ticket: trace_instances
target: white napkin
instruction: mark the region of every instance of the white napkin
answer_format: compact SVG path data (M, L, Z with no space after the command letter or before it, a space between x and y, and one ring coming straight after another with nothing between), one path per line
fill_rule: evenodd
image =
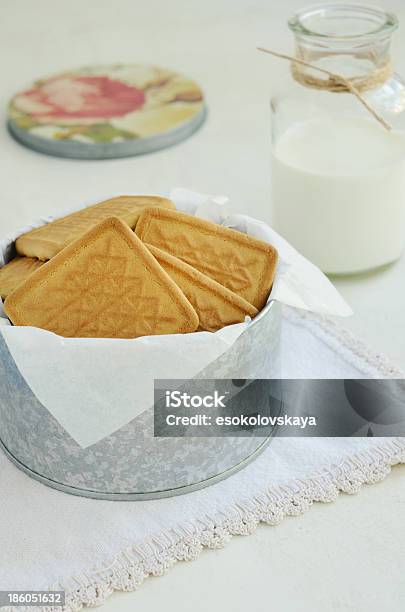
M228 479L210 487L187 495L167 499L141 502L108 502L75 497L47 488L20 472L0 453L0 504L2 508L0 526L0 589L32 589L63 588L67 591L68 611L78 609L81 603L99 604L115 589L136 589L148 574L160 574L178 559L191 559L198 555L203 546L216 547L224 544L232 533L251 533L260 519L274 525L286 515L297 515L310 507L312 501L332 501L340 490L355 492L365 482L374 482L387 474L392 463L405 462L405 440L369 438L332 439L276 438L262 455L246 468ZM400 377L404 374L380 357L372 354L341 330L317 317L286 309L282 332L283 355L282 372L284 377ZM300 349L304 344L308 349L304 358Z

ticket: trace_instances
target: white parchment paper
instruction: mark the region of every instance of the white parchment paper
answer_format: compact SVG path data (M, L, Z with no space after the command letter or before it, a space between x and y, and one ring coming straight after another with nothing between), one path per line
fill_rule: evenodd
M37 398L82 447L90 446L116 431L153 404L153 380L166 378L181 379L192 377L227 350L244 330L249 322L229 326L215 333L202 332L190 334L143 337L131 340L62 338L52 333L36 328L12 326L0 308L0 331L21 373ZM273 244L279 252L279 265L270 298L292 306L324 314L346 316L351 314L350 308L323 273L303 257L265 223L243 215L229 215L227 211L227 198L196 193L183 189L174 189L170 196L180 210L244 232ZM0 242L0 267L13 256L13 244L16 237L31 228L25 228L13 237ZM32 224L36 227L53 218Z

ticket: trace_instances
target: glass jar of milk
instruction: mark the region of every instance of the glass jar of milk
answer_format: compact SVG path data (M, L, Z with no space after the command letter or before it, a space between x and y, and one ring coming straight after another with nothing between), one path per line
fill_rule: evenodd
M398 26L395 16L378 9L361 6L332 4L303 10L289 21L289 26L295 37L295 56L306 62L348 79L356 86L366 106L348 89L330 80L328 76L305 65L292 64L286 81L272 99L272 210L274 227L299 251L327 273L353 273L374 268L396 260L401 254L405 240L405 83L393 72L390 50L391 35ZM383 120L379 122L372 110ZM385 121L392 129L383 127Z

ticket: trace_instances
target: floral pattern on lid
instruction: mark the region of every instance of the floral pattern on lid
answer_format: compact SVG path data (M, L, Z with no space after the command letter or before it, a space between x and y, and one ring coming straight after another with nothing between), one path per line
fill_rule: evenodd
M64 141L86 144L120 143L162 135L190 122L204 110L202 90L194 81L173 71L151 66L118 64L111 66L90 67L67 72L37 81L29 88L16 94L11 100L9 108L9 121L11 129L22 140L21 135L25 133L37 138L60 143Z

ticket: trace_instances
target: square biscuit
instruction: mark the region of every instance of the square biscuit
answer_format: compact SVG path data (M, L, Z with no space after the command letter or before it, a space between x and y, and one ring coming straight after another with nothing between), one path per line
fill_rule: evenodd
M154 207L175 208L173 203L166 198L155 196L119 196L85 208L33 230L19 237L16 242L16 250L19 255L38 258L43 261L49 260L64 248L102 220L114 216L119 218L126 223L133 229L141 213L148 207Z
M260 311L266 304L274 279L278 257L276 249L269 244L245 234L202 219L171 210L161 209L149 209L140 216L135 231L142 241L158 248L180 259L216 281L244 299Z
M199 330L204 331L214 332L228 325L243 322L246 316L255 317L258 313L257 309L241 297L181 260L151 245L146 245L162 267L177 284L194 308L199 318Z
M4 304L5 312L14 325L38 327L65 337L132 338L147 335L185 333L195 331L199 323L197 314L180 289L158 263L146 247L123 221L113 217L103 221L64 249L9 295Z
M17 256L12 260L0 269L0 297L4 299L15 289L22 283L32 274L41 267L44 263L35 258L23 257Z

